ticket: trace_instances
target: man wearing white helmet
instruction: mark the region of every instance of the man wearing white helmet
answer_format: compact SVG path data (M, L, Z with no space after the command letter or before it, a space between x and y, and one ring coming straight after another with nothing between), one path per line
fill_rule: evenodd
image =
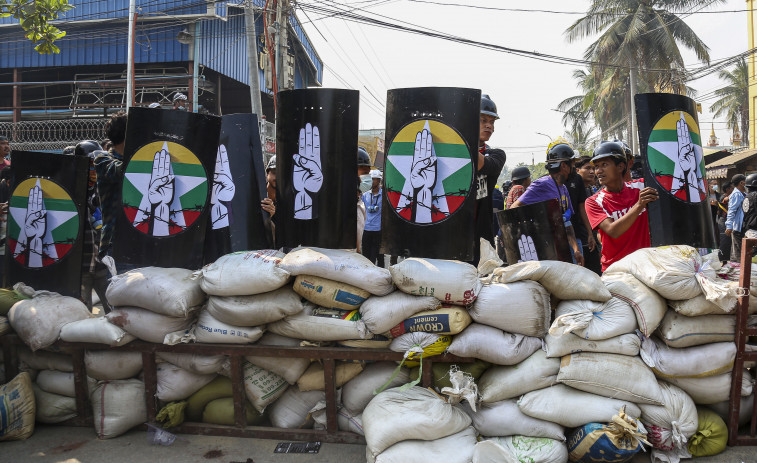
M186 105L187 100L187 96L182 93L178 92L174 95L173 100L173 109L181 110L185 111L187 110Z
M370 190L363 193L361 198L365 206L367 215L362 241L362 254L374 263L378 262L379 267L384 267L384 256L380 254L381 232L381 221L382 191L381 186L382 172L377 169L372 169L370 173L372 184Z

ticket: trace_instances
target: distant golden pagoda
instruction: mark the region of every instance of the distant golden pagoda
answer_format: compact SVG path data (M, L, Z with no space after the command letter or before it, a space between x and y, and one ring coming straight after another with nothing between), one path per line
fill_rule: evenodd
M718 140L715 134L714 129L714 124L711 124L711 133L709 137L708 145L706 146L713 147L718 146Z
M734 127L732 139L732 146L735 147L741 147L742 141L741 134L738 128L739 127Z

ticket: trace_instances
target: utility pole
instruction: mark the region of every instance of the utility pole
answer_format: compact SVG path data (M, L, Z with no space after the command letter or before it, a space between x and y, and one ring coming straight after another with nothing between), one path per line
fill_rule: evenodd
M129 9L128 28L127 65L126 99L126 110L128 111L130 106L132 106L134 101L134 36L136 7L136 0L130 0Z
M247 51L249 74L249 80L251 103L251 112L258 115L259 119L263 116L262 106L260 92L260 84L259 80L257 44L253 0L247 0L245 7L245 25L247 40Z
M286 81L287 67L286 63L287 55L289 4L289 0L278 0L276 3L277 8L276 13L276 68L277 82L279 91L286 88Z
M636 140L637 138L636 117L635 119L636 111L635 101L636 87L636 69L633 57L630 58L630 73L629 71L630 78L630 100L631 114L629 115L630 133L630 137L629 144L632 152L637 153L636 148L637 144Z

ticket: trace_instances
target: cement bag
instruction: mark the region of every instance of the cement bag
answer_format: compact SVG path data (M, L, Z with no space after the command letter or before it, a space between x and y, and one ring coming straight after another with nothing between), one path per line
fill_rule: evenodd
M728 442L728 429L726 423L714 412L705 408L697 408L698 420L698 427L696 433L689 439L688 446L688 450L694 458L717 455L725 450Z
M32 299L22 300L13 305L8 313L8 318L12 327L21 339L33 351L47 347L57 341L62 327L68 323L93 317L85 305L77 299L45 291L38 291Z
M215 378L217 374L210 374L200 375L181 368L175 365L166 362L157 364L157 386L156 397L164 402L168 402L186 399Z
M738 422L740 426L744 425L751 422L751 416L754 404L754 394L745 397L744 396L740 397L739 418ZM705 406L719 415L726 422L729 420L730 400L726 401L713 404L707 405Z
M640 358L614 354L590 353L578 353L563 357L557 379L559 382L580 390L623 400L629 400L635 403L646 403L658 405L662 405L662 393L654 375Z
M474 452L473 462L477 463L490 462L503 462L508 463L512 462L555 463L563 463L568 461L568 451L564 442L546 438L539 438L520 436L510 436L506 437L488 437L486 441L477 443L478 455ZM484 443L495 445L501 453L486 454L482 455L482 449L478 447ZM495 455L493 459L487 455Z
M43 370L47 369L68 372L73 372L73 368L72 357L69 355L44 351L31 352L29 349L19 346L18 350L19 364L19 369L23 371L32 370Z
M62 327L60 333L60 340L70 342L95 343L105 344L111 347L123 346L137 338L122 329L112 324L104 317L97 317L68 323Z
M556 423L569 428L578 427L593 422L608 423L621 407L626 406L626 413L634 417L639 417L641 412L638 406L631 402L602 396L578 390L561 384L528 393L518 399L518 406L524 414L539 419Z
M377 395L366 407L362 416L367 448L368 461L375 458L382 452L398 442L409 440L420 440L431 441L457 433L468 427L471 423L470 417L458 408L448 403L434 392L418 387L412 387L406 390L399 388L387 390Z
M233 389L231 379L219 375L207 384L191 395L187 400L187 405L184 412L185 416L185 421L192 421L196 422L202 420L203 411L210 402L217 399L228 397L233 397Z
M201 290L210 295L223 296L248 295L257 294L273 291L285 285L290 279L290 274L278 266L285 254L275 250L260 250L256 251L238 252L225 255L219 258L214 262L205 266L197 273L201 275L200 284Z
M37 422L48 424L54 424L63 422L77 416L75 398L51 393L44 391L36 385L33 385L34 395L36 406L35 418Z
M722 402L729 400L731 384L732 372L709 377L689 378L683 378L669 377L664 380L677 386L686 392L693 400L697 405L707 405ZM745 369L742 377L741 396L748 396L752 394L754 385L754 381L747 370Z
M689 438L696 432L698 424L697 410L693 400L681 389L673 385L665 383L660 383L663 398L664 406L659 406L643 404L639 405L642 413L640 418L648 431L647 440L653 447L662 450L685 449Z
M392 277L388 270L375 266L371 261L360 254L349 251L319 248L315 247L298 247L286 255L279 266L293 275L317 275L324 278L352 285L367 291L372 294L381 296L386 295L393 291Z
M552 295L561 300L572 300L581 299L605 302L611 298L609 292L597 274L586 268L572 264L558 261L528 261L495 269L489 279L493 283L510 283L523 280L531 280L536 281L546 288Z
M302 311L304 307L299 296L290 287L286 286L270 292L245 296L211 296L208 300L206 310L211 316L220 321L234 326L259 326L277 321L287 316L296 314Z
M375 463L427 463L432 462L457 463L470 463L477 440L475 429L468 427L459 432L439 439L430 441L422 440L407 440L396 443L382 452L375 459ZM367 459L370 461L370 454Z
M657 377L664 379L672 377L685 378L691 378L713 376L728 372L732 370L737 348L733 342L722 342L678 349L669 347L661 341L654 338L647 338L642 340L642 347L640 355L643 360L652 370Z
M561 301L557 307L554 320L548 334L558 337L568 333L572 333L586 340L602 340L634 332L638 326L633 309L626 301L618 298L613 298L603 303L584 300Z
M561 441L565 441L564 428L558 424L530 417L522 413L515 399L481 404L474 412L467 403L463 405L463 409L471 417L473 427L483 436L508 436L521 435L531 437L544 437Z
M297 381L297 385L300 391L321 391L325 390L324 368L319 362L313 362ZM340 387L355 377L363 370L363 363L345 362L336 362L335 371L335 381L336 387Z
M36 408L36 403L31 379L28 373L22 372L8 382L0 386L0 414L3 418L0 424L0 441L24 440L31 436L34 431Z
M141 308L131 307L121 307L121 308L113 310L105 316L109 322L142 340L158 344L163 344L165 336L176 331L186 330L193 324L194 318L177 318L164 315Z
M245 360L263 369L274 373L284 378L287 383L294 384L310 365L310 359L304 358L289 358L284 362L278 357L245 356ZM266 332L257 344L263 346L299 347L301 342L300 340L277 335L277 334Z
M390 330L390 336L396 337L409 332L422 332L452 335L457 334L464 330L472 321L471 317L465 308L443 304L442 308L436 310L420 312L412 316L401 322Z
M0 336L7 333L11 331L11 327L8 318L4 316L0 316Z
M301 296L311 302L319 306L344 310L356 310L370 296L369 292L348 284L330 280L316 276L308 275L298 275L295 280L293 287L294 291Z
M266 327L271 332L283 336L314 341L332 341L370 338L371 334L366 328L364 323L359 319L360 315L358 311L341 311L337 312L312 306L308 304L302 312L285 318L279 321L270 324Z
M85 352L84 359L87 375L98 380L119 380L132 378L139 374L143 366L141 352L136 352L109 350L97 351L89 350Z
M394 339L390 345L390 350L397 352L403 352L405 355L404 365L411 368L420 365L419 360L425 357L430 357L444 353L449 347L452 341L452 337L444 335L440 335L431 333L416 332L414 333L407 333Z
M68 397L75 397L75 384L74 373L70 372L63 372L52 370L41 370L36 379L36 384L42 391L58 395L62 395ZM97 383L94 379L87 377L88 391Z
M144 383L136 378L125 380L100 382L91 393L90 397L93 407L93 419L97 436L100 439L112 438L124 434L134 427L142 424L147 421L147 415L145 399L145 390Z
M352 432L359 435L364 436L364 433L362 421L362 414L353 414L348 410L343 407L338 409L337 414L338 430L343 431Z
M212 424L231 426L236 426L234 411L235 404L233 397L225 397L216 399L208 403L204 409L202 415L202 422ZM245 421L248 426L252 426L261 425L264 420L261 414L254 409L248 400L245 400Z
M190 372L201 375L216 374L222 370L225 362L227 361L227 357L223 355L200 355L193 353L157 352L156 355L158 359L172 364Z
M483 324L473 323L465 330L454 338L448 349L449 353L462 357L468 357L477 358L498 365L514 365L520 363L542 347L542 343L540 339L519 334L512 334Z
M393 388L409 382L409 369L402 367L394 378L392 377L397 369L396 363L392 362L375 362L367 365L359 374L349 381L345 383L342 389L342 403L348 410L354 414L360 414L375 395L374 392L388 382L387 388Z
M325 392L321 391L301 391L296 387L290 386L283 395L270 406L268 416L273 426L278 428L295 429L307 429L313 427L313 421L309 413L318 402L325 399Z
M494 366L490 368L483 374L478 382L479 391L483 402L488 403L497 402L507 399L518 397L529 392L551 386L555 384L560 367L560 360L555 358L547 358L545 353L542 349L538 349L529 357L520 363L512 366ZM486 435L507 435L505 434L487 433L481 432ZM528 435L523 433L513 433Z
M640 350L641 340L636 334L626 334L607 339L601 340L591 341L583 339L576 335L571 333L559 337L555 337L548 334L544 337L546 353L548 358L561 357L572 353L587 352L608 353L632 356L638 356Z
M193 331L195 341L199 343L243 344L253 343L262 337L264 331L264 327L245 327L227 324L216 319L206 310L201 312L198 318L197 323Z
M391 328L417 313L425 311L437 309L442 305L437 299L431 296L416 296L407 294L400 291L396 291L384 296L373 296L367 299L360 307L360 313L365 324L372 333L382 334L388 332Z
M646 336L650 336L657 328L667 312L667 307L665 299L633 276L629 274L609 274L605 273L602 277L602 280L614 297L623 300L629 304L635 313L639 330Z
M193 278L193 272L187 269L175 268L143 267L112 277L106 292L106 296L110 305L116 307L126 306L143 308L156 313L171 317L186 318L192 310L204 303L206 297L200 286L200 282Z
M533 281L526 280L509 284L495 283L483 286L476 300L469 310L471 316L476 322L498 328L513 333L536 337L544 337L550 324L551 314L550 295L544 287Z
M287 382L280 376L250 363L245 361L243 371L245 392L247 397L258 412L263 413L266 407L285 393L288 386Z
M658 329L658 335L669 347L682 348L720 342L733 342L735 333L736 318L732 315L705 315L694 317L684 316L670 309Z
M584 463L592 463L598 461L614 463L622 463L631 460L635 454L643 449L643 445L646 441L646 431L642 424L627 415L622 408L609 424L595 423L589 423L574 431L568 441L569 458L571 462Z
M445 303L456 305L467 306L474 302L481 288L481 283L476 269L473 265L458 261L420 258L409 258L389 268L393 282L399 290L408 294L423 296L432 296Z
M706 315L721 315L730 313L733 314L736 308L735 304L729 311L724 310L720 307L712 302L707 300L705 296L702 294L694 298L678 301L668 301L668 307L684 316L695 317ZM750 297L750 307L749 314L754 313L753 308L757 308L757 306L752 305Z

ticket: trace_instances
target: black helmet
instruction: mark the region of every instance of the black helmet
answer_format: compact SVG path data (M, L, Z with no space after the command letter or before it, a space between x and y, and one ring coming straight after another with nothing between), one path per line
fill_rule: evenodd
M272 156L269 160L265 170L266 172L266 174L269 170L276 169L276 156Z
M514 181L525 179L531 176L530 170L525 166L520 166L513 169L511 177L511 180Z
M550 147L547 153L546 161L548 169L554 169L559 167L562 162L570 161L574 157L575 153L572 147L566 143L559 143Z
M91 154L95 151L101 151L102 149L101 145L97 142L92 140L84 140L77 144L74 151L74 155L79 156L84 156L91 157Z
M507 190L511 189L512 185L512 181L510 180L506 180L503 182L502 189L503 191L507 191Z
M612 141L620 144L623 148L624 153L627 159L629 159L633 158L633 154L628 144L621 140L616 139Z
M490 97L486 94L482 94L481 99L481 108L480 113L488 115L493 117L496 119L500 119L497 113L497 109L496 105Z
M612 157L627 162L626 150L623 146L622 142L604 140L600 142L600 144L595 148L591 161L595 162L600 159L608 157Z
M372 166L372 161L371 163L370 157L367 151L362 147L358 147L357 152L357 165L360 166L368 166L368 167Z
M753 190L757 190L757 173L752 173L746 177L745 185L747 189Z

